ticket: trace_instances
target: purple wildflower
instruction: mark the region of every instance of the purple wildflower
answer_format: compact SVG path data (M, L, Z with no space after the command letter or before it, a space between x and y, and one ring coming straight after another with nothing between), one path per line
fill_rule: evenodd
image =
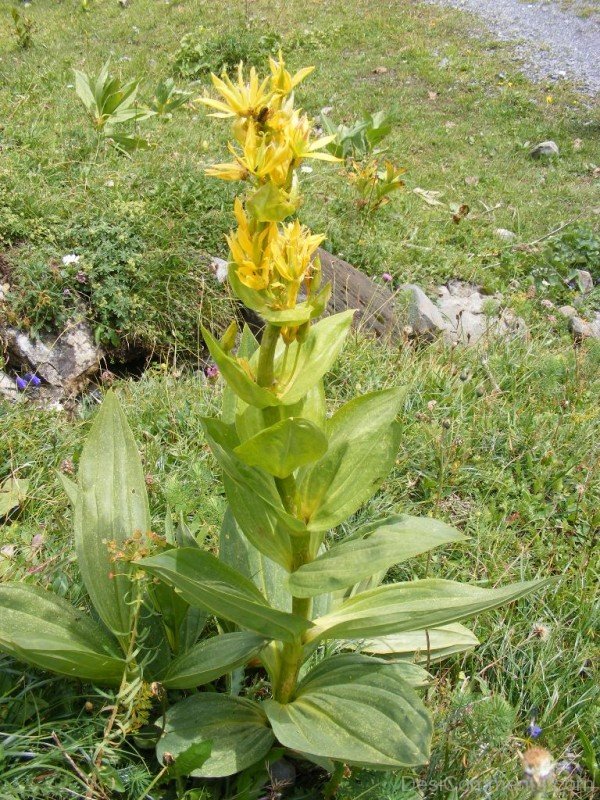
M23 376L26 381L31 385L35 387L39 387L41 385L41 381L39 377L33 373L29 372Z
M210 379L215 379L219 374L219 370L216 364L210 364L205 370L206 377Z
M393 278L393 277L389 272L388 274L387 272L382 274L382 280L387 283L392 282Z
M27 388L28 384L28 382L23 378L17 375L16 380L16 385L18 390L23 391Z
M536 739L542 734L543 729L533 721L532 721L528 728L528 733L531 738Z

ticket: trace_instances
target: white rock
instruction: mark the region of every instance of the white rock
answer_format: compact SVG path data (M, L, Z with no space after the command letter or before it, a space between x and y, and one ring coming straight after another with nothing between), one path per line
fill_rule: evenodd
M579 341L588 338L600 339L600 312L596 312L593 320L587 321L578 316L575 316L570 319L569 324L574 339Z
M533 148L530 152L530 157L538 159L543 157L547 158L559 155L559 149L556 143L552 140L548 140L540 143Z
M213 257L211 260L210 267L219 283L223 283L227 280L228 274L228 262L218 257Z
M407 323L412 328L415 335L431 340L448 328L439 310L423 291L420 287L413 284L407 284L400 287L397 303L400 308L404 307L406 313Z
M506 241L511 241L516 239L516 234L512 231L502 228L496 228L494 231L495 235L499 238Z
M577 310L573 306L569 305L565 305L558 308L558 313L567 318L571 318L577 316Z
M576 281L578 286L583 294L586 294L592 291L594 287L594 282L591 274L589 271L580 269L576 271Z

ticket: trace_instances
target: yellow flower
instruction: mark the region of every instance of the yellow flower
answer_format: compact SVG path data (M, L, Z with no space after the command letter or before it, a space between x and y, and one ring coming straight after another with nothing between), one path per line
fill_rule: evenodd
M295 110L282 131L294 158L294 165L298 165L304 158L312 158L325 161L336 162L342 160L327 152L318 152L324 147L335 139L335 135L325 136L311 142L311 129L309 120L305 115L301 116Z
M259 291L269 286L271 273L270 242L277 234L277 227L273 222L254 231L251 227L240 199L236 198L234 205L235 216L238 223L238 229L226 237L230 249L232 261L236 264L238 277L245 286Z
M283 280L291 283L300 284L310 271L312 255L325 238L325 235L313 234L296 220L286 225L271 242L270 253L273 265Z
M243 180L252 175L261 182L268 178L281 187L287 181L290 164L293 157L286 142L277 142L266 136L257 133L256 124L253 120L248 120L242 155L238 154L230 143L228 147L236 161L215 165L205 170L208 175L219 177L225 180Z
M253 66L250 71L249 83L244 82L243 65L241 61L238 68L238 75L237 84L233 84L227 73L223 71L222 80L212 73L211 76L213 84L222 97L223 101L210 98L200 98L200 102L207 106L217 110L211 116L223 118L234 117L252 117L257 118L264 113L272 96L272 92L267 90L270 78L265 78L260 85L256 70Z
M287 95L306 77L314 70L314 66L307 67L300 70L293 77L285 68L285 64L281 49L278 55L279 61L269 57L271 72L270 84L272 91L279 95Z

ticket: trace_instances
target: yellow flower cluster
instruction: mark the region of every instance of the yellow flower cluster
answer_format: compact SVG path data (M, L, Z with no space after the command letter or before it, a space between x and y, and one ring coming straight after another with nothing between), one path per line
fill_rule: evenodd
M251 68L247 82L244 77L243 64L239 65L235 84L225 72L221 78L212 75L213 84L222 99L204 98L200 101L213 110L212 116L232 119L235 144L228 145L234 161L217 164L207 169L207 174L226 180L243 180L249 182L252 188L244 203L236 198L234 211L238 227L227 238L236 275L242 285L256 292L274 309L294 308L303 282L309 297L319 265L312 257L325 236L314 235L297 221L281 224L300 204L296 174L297 167L307 158L334 161L340 160L322 149L336 137L327 136L314 139L309 118L294 107L293 89L314 69L310 66L293 75L287 70L281 52L278 59L270 59L271 74L261 81L255 69Z

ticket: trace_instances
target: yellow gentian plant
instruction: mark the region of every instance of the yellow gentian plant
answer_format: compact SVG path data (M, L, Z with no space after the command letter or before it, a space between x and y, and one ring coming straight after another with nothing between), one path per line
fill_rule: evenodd
M233 207L237 226L229 235L229 279L234 292L266 321L260 345L246 327L234 356L235 324L219 341L204 330L205 341L226 383L221 418L203 418L205 436L222 471L228 507L223 520L218 557L202 549L184 525L175 530L168 519L164 537L153 535L141 461L127 423L114 395L107 397L82 454L78 482L64 481L75 510L77 559L99 620L92 619L48 592L11 583L0 590L0 650L38 666L121 688L120 695L146 698L149 681L154 695L194 690L238 671L224 691L194 691L159 717L157 754L169 775L223 778L272 759L285 748L292 758L311 760L333 774L328 797L347 764L389 769L423 764L428 760L433 723L418 690L430 680L424 666L478 644L462 620L526 594L541 583L535 580L491 589L435 578L385 584L386 572L401 561L466 538L443 522L397 513L357 526L353 514L375 494L394 465L400 442L404 390L397 386L353 398L329 415L322 381L341 350L355 312L347 311L313 322L325 307L329 287L321 288L317 248L322 239L291 218L302 200L295 171L304 158L332 159L321 151L330 138L314 138L308 118L294 107L293 90L311 70L289 73L281 55L262 81L253 69L247 80L240 65L236 84L226 76L212 79L221 99L203 100L218 116L232 120L235 143L229 147L234 161L211 168L211 174L246 181L247 190ZM208 615L214 617L218 633L208 638L200 636Z

